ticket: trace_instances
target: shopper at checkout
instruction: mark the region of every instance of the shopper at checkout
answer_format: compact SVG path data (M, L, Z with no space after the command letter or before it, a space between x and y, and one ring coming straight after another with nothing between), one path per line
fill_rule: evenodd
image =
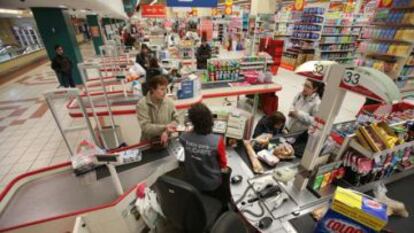
M223 137L212 133L212 129L214 123L212 114L208 107L201 103L199 103L194 105L189 109L188 114L189 119L193 126L193 131L185 133L180 136L180 141L184 147L185 153L184 167L185 179L197 189L207 195L221 199L222 197L221 187L222 181L222 177L221 172L227 172L227 162L225 146Z
M267 116L265 116L261 118L256 126L253 134L253 138L255 138L263 134L271 134L273 137L284 133L284 129L286 121L286 118L284 114L278 111L277 111L272 114L273 115Z
M308 129L308 127L312 124L315 114L318 112L324 90L324 85L322 82L318 82L310 80L307 80L304 84L303 90L295 97L291 108L289 114L289 120L287 125L287 129L292 133Z
M170 134L176 131L176 127L178 122L178 117L176 108L172 100L166 97L168 81L166 77L159 75L149 80L148 85L149 90L145 97L140 100L137 105L137 116L142 132L141 141L145 140L160 139L162 145L167 145Z

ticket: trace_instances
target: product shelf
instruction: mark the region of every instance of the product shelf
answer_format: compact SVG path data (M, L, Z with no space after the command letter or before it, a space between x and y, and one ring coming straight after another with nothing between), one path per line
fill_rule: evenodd
M324 53L339 53L343 52L342 53L352 52L356 49L349 49L347 50L322 50L319 52Z
M352 42L322 42L318 44L322 45L335 44L343 45L342 44L344 45L347 44L353 44L356 42L354 41Z
M365 148L356 141L356 139L351 139L350 143L349 144L350 147L358 152L362 155L366 157L371 159L378 158L378 156L384 156L388 154L392 153L396 151L402 150L406 148L414 146L414 141L405 143L400 145L398 145L391 149L387 149L379 152L373 152Z

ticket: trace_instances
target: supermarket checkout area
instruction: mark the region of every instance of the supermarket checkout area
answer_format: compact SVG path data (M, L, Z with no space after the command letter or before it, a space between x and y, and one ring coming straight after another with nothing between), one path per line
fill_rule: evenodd
M126 191L124 195L119 196L113 187L111 178L108 170L101 166L97 167L91 172L81 175L75 175L69 163L39 170L22 176L13 181L0 196L2 211L0 217L0 232L41 232L53 226L53 232L66 231L72 229L76 216L86 216L85 220L91 225L103 212L107 214L120 215L124 221L119 220L108 223L117 226L101 231L89 231L93 232L111 232L111 229L117 229L121 232L130 232L131 225L136 228L141 223L131 220L125 212L132 211L130 204L134 203L136 184L144 182L150 187L159 176L174 170L179 166L176 157L178 145L174 139L166 149L153 148L148 144L143 143L137 147L142 151L142 161L121 165L116 168L122 185ZM296 157L281 161L274 166L270 166L260 161L263 171L256 173L247 148L242 141L238 141L237 145L233 147L227 147L228 165L232 168L230 187L231 193L231 199L235 207L247 222L259 232L301 232L313 232L316 222L309 213L320 207L328 207L332 192L321 195L310 188L300 191L293 186L293 178L299 165L301 150L305 149L306 141L292 143ZM405 203L411 215L414 206L409 190L414 178L414 168L394 175L383 180L389 190L389 196ZM389 219L388 229L395 229L395 232L410 232L405 230L414 229L412 217L407 218L394 217ZM357 187L348 187L363 192L369 192L375 187L376 181ZM263 197L260 191L269 188L273 190L271 195ZM284 135L283 138L291 141L302 134ZM281 142L280 137L270 140L276 145ZM263 219L267 219L268 224L263 225ZM233 181L236 176L238 181Z

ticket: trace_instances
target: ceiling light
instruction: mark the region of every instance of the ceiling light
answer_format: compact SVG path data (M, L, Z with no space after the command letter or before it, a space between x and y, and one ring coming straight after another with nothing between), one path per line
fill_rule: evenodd
M60 5L57 7L62 8L67 8L67 6L65 5Z
M87 10L81 9L80 12L85 13L87 12Z
M0 13L9 14L21 14L24 12L20 10L6 9L0 8Z

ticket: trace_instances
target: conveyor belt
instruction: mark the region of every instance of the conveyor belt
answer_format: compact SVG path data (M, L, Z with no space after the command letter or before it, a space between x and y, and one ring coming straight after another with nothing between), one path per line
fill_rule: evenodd
M110 203L117 199L117 195L110 177L106 177L99 180L99 182L93 181L89 184L85 184L69 170L63 172L36 179L22 186L11 199L8 205L0 215L0 229L42 219L61 215ZM137 185L136 184L146 179L165 163L175 163L176 159L172 156L162 156L159 159L142 165L134 169L130 169L119 174L120 179L125 191L129 190Z
M202 89L208 89L219 88L228 87L230 86L229 83L225 82L218 82L216 83L202 83Z
M144 150L142 153L142 160L138 162L121 165L116 167L116 171L119 173L129 170L136 167L168 156L169 155L167 150L159 150L147 149L149 150ZM106 177L110 176L109 170L108 170L106 166L101 166L96 169L96 176L98 180Z

